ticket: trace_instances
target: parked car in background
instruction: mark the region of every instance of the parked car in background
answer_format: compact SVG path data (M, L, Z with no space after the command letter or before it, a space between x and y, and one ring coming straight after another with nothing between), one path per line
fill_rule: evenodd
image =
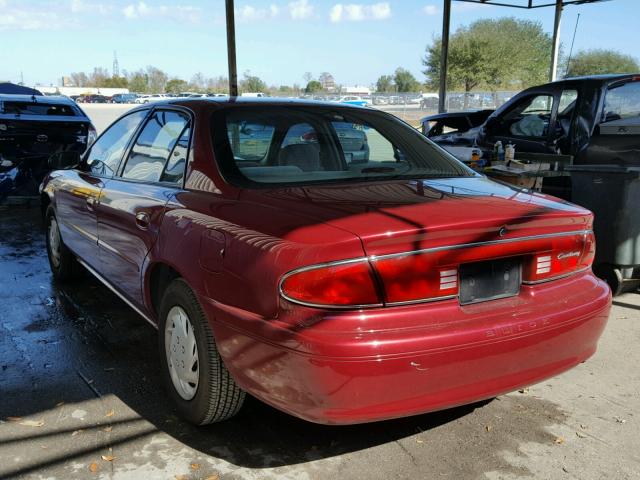
M88 95L83 95L79 97L76 101L76 102L81 103L108 103L110 102L110 98L103 95L95 94L90 94Z
M428 110L437 110L439 105L439 98L438 94L432 93L434 94L422 94L420 101L420 108Z
M90 120L77 104L67 97L49 97L37 95L9 95L0 94L0 198L18 189L22 195L35 195L40 182L48 170L47 159L52 153L72 151L78 154L84 152L96 137L96 131Z
M148 98L149 100L150 95L146 94L140 94L142 95L138 95L136 99L134 101L135 104L141 104L148 103Z
M640 157L636 154L640 146L640 74L617 74L571 78L526 89L513 97L496 110L487 110L433 115L421 119L423 133L440 145L470 146L475 144L486 151L492 150L496 141L515 144L516 152L549 153L560 153L574 156L573 164L611 164L640 166ZM433 126L446 124L452 118L460 128L444 131Z
M114 94L111 99L111 103L124 104L133 104L137 98L138 97L136 94L132 93L124 93L120 94Z
M42 183L42 203L46 216L48 254L54 276L60 281L71 280L81 263L157 328L163 378L181 416L198 425L223 420L239 411L246 392L286 412L314 422L334 424L357 423L411 415L486 399L535 383L573 367L592 355L606 322L611 301L609 288L589 270L594 251L591 213L578 206L492 182L450 157L410 126L379 110L328 103L234 98L229 100L176 100L134 108L110 126L82 157L62 153L51 159L57 167ZM339 134L343 131L360 131L368 138L368 161L349 162Z
M351 105L360 106L364 106L368 105L368 102L361 97L359 96L351 95L347 95L345 96L341 96L338 101L341 103Z

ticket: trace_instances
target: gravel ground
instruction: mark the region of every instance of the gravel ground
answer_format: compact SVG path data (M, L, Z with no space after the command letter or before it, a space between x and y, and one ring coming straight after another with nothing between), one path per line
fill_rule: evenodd
M0 337L0 478L49 479L252 479L256 478L307 479L512 479L526 477L544 479L640 479L640 296L630 293L616 299L611 318L595 356L569 372L538 385L480 404L398 420L346 427L330 427L311 424L279 412L255 400L249 400L236 419L199 429L179 421L159 385L156 346L156 331L89 275L77 284L62 287L52 282L45 254L44 238L37 209L0 210L0 270L2 274Z

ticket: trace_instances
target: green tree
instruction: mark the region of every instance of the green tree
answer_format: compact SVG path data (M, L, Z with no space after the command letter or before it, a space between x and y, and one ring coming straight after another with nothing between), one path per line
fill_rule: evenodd
M640 71L640 65L637 59L629 55L626 55L614 50L597 49L578 52L572 59L567 67L566 76L570 77L574 76L600 74L621 73L635 73Z
M468 93L477 87L487 88L493 91L502 88L524 87L544 82L547 78L551 52L551 38L542 28L541 22L537 22L506 17L507 18L479 20L465 27L461 27L450 37L447 84L448 89L460 89ZM432 44L427 47L422 62L425 68L423 72L430 88L437 89L439 84L441 44L440 38L435 38Z
M246 71L240 84L240 88L242 92L255 92L253 93L263 92L267 90L267 86L265 82L258 77L252 74L248 71Z
M322 90L322 85L319 81L315 80L312 80L308 82L306 87L305 88L305 92L308 93L314 93L318 92Z
M129 81L129 90L133 92L140 93L145 93L149 91L148 86L148 76L143 70L139 70L139 71L131 73L128 79Z
M113 76L110 78L108 78L103 81L103 87L120 88L127 88L128 86L128 79L125 77Z
M175 78L168 80L165 86L165 92L175 94L183 92L187 89L189 84L184 80L178 78Z
M421 84L417 80L412 73L405 69L400 67L398 67L395 72L393 77L393 81L397 88L397 92L418 92L421 88Z
M394 91L394 81L392 75L383 75L378 78L376 85L376 92L390 92Z

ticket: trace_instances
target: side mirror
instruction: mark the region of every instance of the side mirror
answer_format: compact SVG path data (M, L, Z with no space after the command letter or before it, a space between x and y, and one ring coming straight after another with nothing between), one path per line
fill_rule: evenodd
M69 151L64 151L62 152L58 152L50 156L48 160L48 165L51 170L55 170L68 169L76 166L80 163L81 159L79 152Z

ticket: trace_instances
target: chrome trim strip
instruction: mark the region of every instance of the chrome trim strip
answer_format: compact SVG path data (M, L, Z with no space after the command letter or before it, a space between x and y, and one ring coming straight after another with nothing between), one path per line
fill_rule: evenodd
M108 288L136 312L145 320L149 323L155 328L158 329L158 326L144 313L119 292L105 279L84 261L76 257L78 262L83 266L102 283Z
M542 280L534 281L522 281L522 285L535 285L545 283L547 282L564 278L587 271L592 267L586 267L579 270L557 276L548 278Z
M73 223L67 223L67 225L71 227L86 238L87 238L93 242L98 242L98 237L92 234Z
M410 305L422 303L428 303L445 300L457 298L459 295L448 295L446 296L436 297L425 299L420 299L407 301L395 302L389 302L384 305L386 306L397 306Z
M589 234L594 232L591 230L579 230L581 231L565 232L550 234L534 235L530 236L513 238L470 243L464 244L435 247L405 252L381 255L378 256L374 255L367 257L371 261L376 261L381 259L394 258L409 256L425 253L437 252L438 251L460 249L481 246L511 243L522 241L527 241L540 239Z
M283 275L278 285L279 294L283 298L292 303L315 308L346 310L352 309L407 305L437 301L454 298L459 295L454 295L401 302L393 302L359 305L351 305L339 306L308 303L289 298L283 291L282 287L284 280L292 275L302 272L321 268L366 261L373 262L382 259L403 257L452 249L460 249L486 245L490 245L559 237L592 234L592 229L575 231L536 235L530 236L454 245L435 247L407 252L388 254L377 256L376 255L322 263L291 270ZM563 278L579 273L588 269L587 268L556 277L533 282L520 281L525 285L533 285Z

